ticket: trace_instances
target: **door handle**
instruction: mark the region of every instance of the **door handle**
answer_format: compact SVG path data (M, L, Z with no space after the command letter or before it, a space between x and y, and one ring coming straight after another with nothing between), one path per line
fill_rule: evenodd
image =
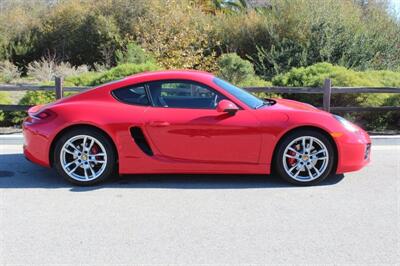
M165 121L153 121L149 123L150 126L155 127L165 127L170 125L170 123Z

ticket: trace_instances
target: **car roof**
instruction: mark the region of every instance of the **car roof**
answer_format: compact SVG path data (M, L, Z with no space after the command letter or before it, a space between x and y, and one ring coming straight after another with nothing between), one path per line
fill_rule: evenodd
M210 73L204 71L194 70L164 70L160 71L154 71L144 72L137 74L129 76L122 80L126 81L147 80L172 79L182 78L186 78L196 80L208 80L214 77L214 75Z

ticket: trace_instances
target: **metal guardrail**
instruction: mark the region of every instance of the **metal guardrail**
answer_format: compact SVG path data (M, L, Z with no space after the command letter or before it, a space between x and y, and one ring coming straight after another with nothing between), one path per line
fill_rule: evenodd
M400 111L400 106L363 107L331 107L331 98L332 94L342 94L347 93L351 94L366 93L400 93L400 88L388 87L332 87L332 82L330 79L326 79L323 87L278 87L280 86L272 87L250 87L244 88L250 92L278 93L295 94L323 94L323 98L322 109L329 112L333 111L340 112L353 112ZM6 84L4 85L0 84L0 91L55 91L57 100L63 97L65 91L70 92L79 92L92 88L90 87L64 87L62 78L55 77L55 86L42 86L27 84ZM25 111L32 106L22 105L0 105L0 110L7 111Z

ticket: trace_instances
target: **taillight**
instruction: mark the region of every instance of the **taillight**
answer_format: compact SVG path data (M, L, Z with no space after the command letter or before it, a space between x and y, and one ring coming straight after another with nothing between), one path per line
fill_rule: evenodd
M50 115L51 114L47 111L45 110L34 114L32 114L32 117L39 119L45 119L49 117Z

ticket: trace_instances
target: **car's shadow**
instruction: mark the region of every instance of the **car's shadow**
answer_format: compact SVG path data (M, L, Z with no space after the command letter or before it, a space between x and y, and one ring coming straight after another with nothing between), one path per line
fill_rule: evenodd
M96 186L84 187L74 186L63 180L54 170L41 167L25 160L23 154L2 154L0 157L0 188L44 188L48 189L61 188L70 188L71 191L80 192L106 188L135 188L146 189L150 188L171 189L246 189L269 188L294 188L295 186L287 183L274 175L214 175L170 174L117 176L108 181ZM321 182L318 186L334 185L342 180L345 175L334 175Z

